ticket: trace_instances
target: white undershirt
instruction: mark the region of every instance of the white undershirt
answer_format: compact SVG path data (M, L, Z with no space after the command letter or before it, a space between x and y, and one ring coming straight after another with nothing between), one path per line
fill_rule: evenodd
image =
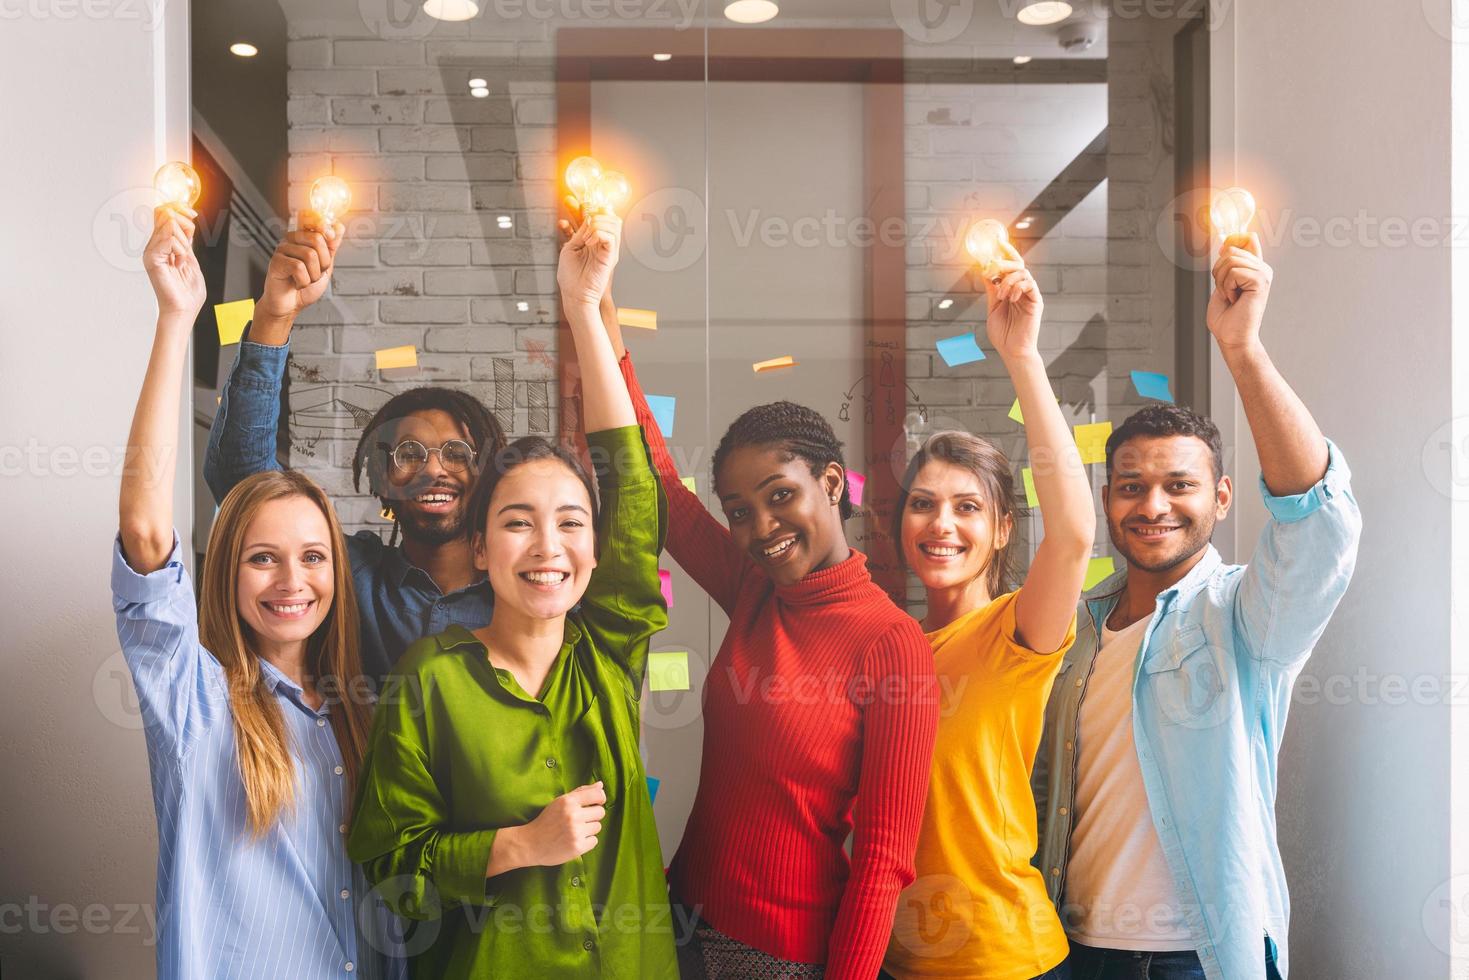
M1101 644L1082 706L1079 723L1080 757L1076 791L1076 810L1066 888L1064 921L1070 938L1087 946L1135 951L1179 951L1195 949L1151 816L1133 737L1132 686L1140 644L1150 617L1145 617L1115 633L1103 624Z

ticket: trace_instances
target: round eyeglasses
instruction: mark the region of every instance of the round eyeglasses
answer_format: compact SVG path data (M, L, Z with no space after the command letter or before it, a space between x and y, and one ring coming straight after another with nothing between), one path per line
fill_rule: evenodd
M473 466L477 454L469 444L461 440L448 440L437 448L429 448L415 440L406 440L398 444L391 452L391 458L395 467L411 475L421 471L427 464L430 454L438 454L442 468L452 472L464 472Z

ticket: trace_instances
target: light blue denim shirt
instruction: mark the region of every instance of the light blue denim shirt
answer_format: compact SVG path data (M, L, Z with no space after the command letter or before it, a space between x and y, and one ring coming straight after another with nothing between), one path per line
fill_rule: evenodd
M1329 466L1322 480L1305 493L1277 498L1260 484L1270 516L1249 565L1225 565L1213 546L1179 583L1161 593L1140 645L1132 692L1134 740L1152 819L1208 980L1264 980L1263 935L1276 943L1280 974L1287 975L1289 898L1276 836L1277 760L1293 684L1348 585L1355 563L1362 520L1349 486L1350 473L1337 446L1328 442ZM1033 779L1042 834L1036 862L1062 915L1076 799L1080 713L1097 652L1101 626L1116 605L1125 584L1125 570L1104 581L1085 597L1078 611L1077 641L1066 653L1047 708L1046 728Z

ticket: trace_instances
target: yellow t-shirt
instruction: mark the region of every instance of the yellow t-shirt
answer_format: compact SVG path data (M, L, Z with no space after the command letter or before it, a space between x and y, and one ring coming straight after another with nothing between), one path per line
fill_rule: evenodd
M1016 590L930 634L943 700L930 783L915 862L916 880L901 895L884 969L897 978L964 978L968 980L1028 980L1057 966L1068 954L1067 938L1046 892L1043 875L1029 863L1037 848L1037 816L1029 781L1042 733L1045 706L1064 652L1075 640L1075 618L1060 649L1043 655L1016 642Z

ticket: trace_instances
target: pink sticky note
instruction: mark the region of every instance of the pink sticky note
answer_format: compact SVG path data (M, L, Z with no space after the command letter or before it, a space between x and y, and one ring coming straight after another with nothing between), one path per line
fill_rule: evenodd
M660 569L659 572L660 586L667 608L671 609L673 606L673 596L671 582L671 571Z
M858 472L848 469L846 474L851 502L855 506L861 506L865 482L865 476Z

